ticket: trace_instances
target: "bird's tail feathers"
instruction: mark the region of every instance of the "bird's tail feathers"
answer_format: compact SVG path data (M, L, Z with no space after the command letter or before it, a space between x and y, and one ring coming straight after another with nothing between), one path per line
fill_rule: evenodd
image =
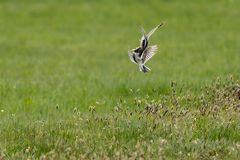
M139 65L139 67L140 71L145 73L150 71L151 69L144 65Z

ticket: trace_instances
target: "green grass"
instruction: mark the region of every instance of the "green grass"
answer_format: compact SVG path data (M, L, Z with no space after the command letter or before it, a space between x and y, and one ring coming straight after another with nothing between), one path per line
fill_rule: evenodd
M239 1L235 0L218 0L193 2L189 0L179 1L154 0L148 1L130 1L124 0L117 2L108 0L87 2L83 1L51 0L38 1L34 0L0 0L0 134L0 145L1 155L8 159L22 159L45 156L50 158L59 157L69 159L80 158L117 158L144 157L149 160L160 156L170 159L184 158L195 159L203 158L236 159L239 155L239 110L236 106L240 103L236 98L223 103L221 99L211 99L221 97L220 92L209 95L203 91L204 86L213 84L216 90L221 87L223 93L230 94L226 86L239 85L240 72L240 35L239 28L240 24ZM135 48L141 35L139 26L143 26L148 31L161 22L165 22L164 26L151 37L151 44L159 45L159 51L147 65L153 70L147 74L139 72L138 67L129 61L127 53L128 48ZM146 114L145 106L155 100L160 111L155 114ZM182 99L180 104L176 104L170 82L177 82L176 90L178 98L190 96L191 100ZM205 111L202 106L208 111L218 106L218 115L200 114ZM160 106L166 103L171 113L161 117L163 110ZM222 85L216 86L214 80L220 76ZM228 80L229 75L233 76L235 80ZM136 102L141 100L140 108ZM89 108L94 109L93 113L89 112ZM185 117L180 114L187 111ZM156 121L156 129L152 129ZM206 99L201 100L203 94Z

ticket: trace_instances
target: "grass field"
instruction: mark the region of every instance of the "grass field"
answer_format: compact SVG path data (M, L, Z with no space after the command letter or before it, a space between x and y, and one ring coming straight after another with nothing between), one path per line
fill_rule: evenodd
M0 0L0 159L131 159L238 159L240 155L240 48L240 30L239 11L240 1L232 0L193 1L189 0L178 1L170 0L131 1L123 0L118 2L109 0L98 1L58 0ZM153 35L150 43L158 45L159 51L147 65L153 70L147 74L141 73L136 65L130 62L127 53L128 48L133 48L138 45L140 37L140 25L148 31L161 22L165 22L164 26Z

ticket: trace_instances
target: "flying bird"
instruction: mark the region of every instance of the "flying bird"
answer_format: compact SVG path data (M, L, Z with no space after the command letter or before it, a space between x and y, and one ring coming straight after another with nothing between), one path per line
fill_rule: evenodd
M150 67L149 69L145 64L146 62L154 56L157 51L157 45L148 46L150 36L161 26L164 24L162 23L161 23L150 31L150 32L146 34L145 30L142 27L141 30L142 34L143 34L140 40L140 46L135 49L129 50L128 49L128 53L130 60L134 63L136 63L139 67L140 71L145 73L149 71L150 71Z

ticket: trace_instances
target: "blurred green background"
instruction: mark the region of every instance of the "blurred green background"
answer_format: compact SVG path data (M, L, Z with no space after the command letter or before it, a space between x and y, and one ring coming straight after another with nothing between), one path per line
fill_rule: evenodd
M139 158L156 159L160 156L172 159L233 159L239 157L239 122L237 81L229 81L225 78L231 75L238 81L240 77L240 0L234 0L130 0L123 0L119 1L107 0L0 0L0 159L38 159L52 159L80 159L82 155L87 159L121 159L135 157L139 153ZM138 67L130 61L127 53L128 49L137 47L141 35L140 26L144 27L147 32L161 22L165 24L150 38L150 44L158 44L159 52L146 64L152 71L146 74L139 71ZM205 92L201 90L206 85L211 85L217 77L221 77L226 88L217 88L222 85L214 85ZM177 94L171 90L171 82L177 85Z
M230 0L193 1L189 0L177 1L170 0L130 1L126 0L118 1L104 0L100 1L62 0L44 0L40 1L34 0L0 0L0 108L6 113L23 114L32 117L47 117L54 115L55 107L59 107L64 116L75 108L85 110L91 105L98 104L99 110L107 110L115 105L121 99L128 100L130 109L135 96L144 96L156 97L169 91L171 81L175 81L181 86L189 86L193 92L198 93L202 85L211 82L218 76L223 77L231 74L238 79L240 75L240 30L239 11L240 1ZM141 36L140 26L144 27L147 32L161 22L165 22L164 26L151 37L150 43L158 45L159 51L147 65L153 70L147 74L140 73L136 65L130 62L127 53L128 48L135 48L138 44Z

